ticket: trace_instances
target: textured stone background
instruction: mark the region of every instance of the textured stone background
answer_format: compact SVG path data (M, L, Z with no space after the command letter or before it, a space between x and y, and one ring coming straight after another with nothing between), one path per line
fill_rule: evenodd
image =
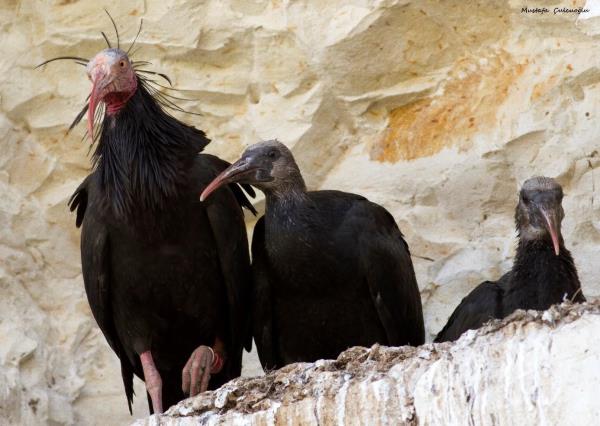
M144 26L135 58L153 61L153 69L168 73L186 97L196 99L182 105L203 116L181 116L206 131L213 141L208 150L232 161L248 143L277 137L293 149L309 186L354 191L382 204L394 214L411 247L424 302L427 330L435 334L459 300L479 281L496 278L509 267L514 250L513 213L518 185L535 173L556 177L565 189L563 234L579 268L585 294L592 297L600 295L598 244L600 240L600 201L596 199L600 158L597 124L600 113L600 17L551 14L556 6L583 6L584 1L527 2L528 7L547 6L551 12L544 15L521 14L522 1L342 1L142 0L123 2L4 0L0 4L0 369L0 423L121 424L129 420L116 362L91 317L84 294L79 261L79 234L66 207L67 198L89 170L88 143L81 141L85 125L65 136L66 129L81 107L90 87L82 67L64 61L34 71L33 66L53 56L72 54L90 57L104 47L101 29L114 39L113 29L101 8L107 7L118 22L123 40L131 41L143 16ZM139 385L135 416L146 414L145 398Z

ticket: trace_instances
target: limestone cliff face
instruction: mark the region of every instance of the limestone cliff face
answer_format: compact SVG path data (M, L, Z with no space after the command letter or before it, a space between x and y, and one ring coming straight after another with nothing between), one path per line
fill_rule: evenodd
M66 128L81 108L90 88L82 66L60 61L34 71L34 65L55 56L72 54L89 58L105 46L99 31L116 39L102 8L107 7L119 25L122 40L131 42L143 17L144 26L134 58L152 61L152 69L167 73L181 91L182 106L201 115L180 115L182 119L205 130L213 140L208 151L233 161L245 146L262 139L277 138L292 148L310 188L332 188L360 193L385 206L396 218L410 245L422 293L428 333L435 333L461 298L480 281L497 277L509 267L514 250L513 212L519 183L536 173L556 177L565 190L563 234L580 270L584 292L591 298L600 294L600 268L597 257L600 234L600 204L597 199L599 157L600 71L598 6L584 15L552 13L555 6L582 7L584 0L526 4L550 8L547 14L521 13L522 1L458 1L362 0L353 1L207 0L141 0L117 2L7 0L0 3L0 265L0 417L9 423L120 424L129 420L117 364L90 315L82 284L79 256L79 235L65 201L89 170L88 142L82 142L83 124L66 136ZM145 399L138 382L135 417L146 414Z
M467 333L454 344L427 344L417 348L386 348L375 345L371 348L351 348L332 361L319 361L313 364L293 364L261 377L236 379L216 391L183 401L162 415L135 422L135 426L232 425L440 425L596 425L600 410L597 404L596 390L600 383L597 365L600 360L600 304L585 305L558 305L545 312L518 311L507 320Z

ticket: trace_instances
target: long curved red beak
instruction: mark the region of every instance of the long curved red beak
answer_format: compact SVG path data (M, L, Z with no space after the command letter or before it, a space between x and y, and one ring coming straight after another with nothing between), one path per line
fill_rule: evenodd
M548 212L542 208L540 210L546 222L547 228L550 234L552 241L554 249L555 255L558 256L560 252L560 246L559 235L558 222L554 214Z
M105 86L106 86L105 81L106 77L102 74L96 74L93 84L92 90L90 95L89 104L87 115L88 121L88 133L92 141L94 134L94 119L97 106L99 101L101 101L102 92Z
M254 170L246 159L242 158L231 165L217 176L203 191L200 196L200 201L205 201L210 194L225 184L233 182L240 178L243 175Z
M110 68L106 65L105 61L101 61L103 62L97 63L90 74L90 78L92 81L92 90L90 94L89 103L87 114L88 122L88 132L91 139L93 140L94 132L94 119L98 103L101 102L107 88L110 84L112 80L110 73ZM104 58L101 58L96 60L99 61Z
M88 133L91 141L93 140L94 120L95 113L98 100L98 85L96 80L93 84L92 91L90 96L87 114L88 122Z

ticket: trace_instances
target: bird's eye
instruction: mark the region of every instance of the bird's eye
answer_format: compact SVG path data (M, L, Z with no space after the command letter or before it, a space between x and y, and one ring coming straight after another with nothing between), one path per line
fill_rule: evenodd
M119 63L120 67L123 67L121 68L125 67L126 64L124 60L121 60Z
M272 159L276 157L277 154L276 151L271 151L268 153L268 157Z

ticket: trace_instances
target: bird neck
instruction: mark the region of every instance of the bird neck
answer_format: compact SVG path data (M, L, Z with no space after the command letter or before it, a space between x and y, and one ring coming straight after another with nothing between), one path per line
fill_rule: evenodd
M148 91L142 82L138 80L138 88L121 110L113 114L106 114L102 123L101 134L93 158L94 167L99 173L106 200L116 216L134 217L140 212L164 210L172 199L181 195L186 186L188 172L196 156L209 142L203 132L180 122L165 112Z
M137 91L137 87L136 85L133 91L127 92L123 92L111 93L105 96L104 101L106 108L106 115L112 116L116 114L124 108L129 100L134 96Z
M553 304L562 301L565 297L569 299L582 297L577 271L571 254L565 247L561 237L560 242L560 254L556 255L551 241L544 239L527 240L521 239L518 246L514 264L512 270L513 279L507 292L508 297L516 297L527 302L527 306L521 308L526 309L544 310Z
M570 257L569 251L565 248L562 236L559 236L559 255L557 256L554 251L554 247L552 241L549 236L546 238L529 239L520 237L518 243L515 261L517 265L519 261L528 262L538 261L548 262L552 265L559 261L563 255Z
M267 222L280 219L279 218L291 219L296 216L297 212L303 209L310 201L303 181L299 182L296 181L280 185L275 189L265 191L266 203L265 213Z

